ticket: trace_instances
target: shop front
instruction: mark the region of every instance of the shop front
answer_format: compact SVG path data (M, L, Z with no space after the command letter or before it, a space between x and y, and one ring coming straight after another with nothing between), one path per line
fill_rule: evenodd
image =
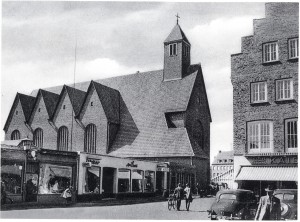
M21 141L15 141L15 143L1 144L1 183L2 181L1 187L5 192L8 198L10 198L14 203L23 202L24 198L23 196L24 192L23 182L24 178L24 173L26 158L26 153L23 148L19 145Z
M173 192L176 187L177 187L179 183L183 186L184 186L188 183L189 183L192 190L194 191L195 189L195 183L196 167L193 165L180 164L172 162L170 162L170 169L169 180L170 182L168 183L169 187L169 192Z
M238 184L238 188L247 189L254 191L256 195L261 196L266 194L264 190L269 184L278 189L297 189L298 175L298 166L297 168L298 160L297 155L293 154L284 154L286 155L266 156L247 156L247 160L249 164L243 165L240 166L235 180Z
M65 203L65 199L60 196L68 187L73 187L74 192L73 201L75 201L76 185L77 159L77 153L53 150L37 149L30 140L26 140L26 144L24 144L24 139L23 142L17 145L10 145L13 143L17 143L17 141L12 142L8 141L1 142L1 177L6 195L13 200L14 203L23 202L33 203L52 204Z
M79 164L78 196L78 200L80 201L99 200L104 198L136 196L149 196L154 195L156 188L156 171L158 162L142 161L103 155L80 153Z

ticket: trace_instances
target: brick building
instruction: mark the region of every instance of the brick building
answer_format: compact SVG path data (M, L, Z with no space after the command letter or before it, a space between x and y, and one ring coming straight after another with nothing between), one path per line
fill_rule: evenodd
M184 183L189 182L194 186L197 182L204 186L209 182L210 176L210 126L211 118L202 71L200 64L190 65L190 49L191 45L179 25L177 24L164 42L164 68L160 70L141 73L87 82L78 83L73 86L57 86L45 89L34 90L30 96L23 95L18 93L12 107L4 128L6 141L28 137L33 140L36 146L44 149L64 151L76 151L86 155L79 157L90 159L99 155L100 159L91 161L100 164L105 155L121 158L133 158L138 161L157 161L161 163L167 163L167 168L159 165L155 173L156 181L156 190L174 189L178 182ZM126 175L125 171L121 172L111 166L101 171L101 175L106 175L112 185L118 187L117 180L111 175ZM99 175L99 171L89 171L86 175ZM101 182L105 188L106 179ZM130 168L137 164L128 164ZM122 181L124 186L131 186ZM79 172L86 172L79 168ZM87 158L86 154L92 155ZM77 178L81 180L85 178Z
M267 184L273 184L278 188L297 188L297 162L298 154L297 131L298 105L298 43L299 21L299 3L266 3L265 18L253 20L254 35L242 37L241 53L231 55L231 77L233 88L234 146L234 167L235 179L239 187L254 190L259 194Z

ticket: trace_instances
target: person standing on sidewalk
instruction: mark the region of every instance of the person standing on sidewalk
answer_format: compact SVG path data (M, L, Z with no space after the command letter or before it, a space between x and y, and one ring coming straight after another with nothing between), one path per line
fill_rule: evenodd
M190 204L192 201L193 200L190 187L188 183L187 182L186 187L184 190L186 202L186 210L189 211Z
M183 188L182 188L180 183L179 183L177 188L175 188L174 193L174 194L176 198L177 206L177 210L180 211L181 201L182 198L183 200L184 194Z

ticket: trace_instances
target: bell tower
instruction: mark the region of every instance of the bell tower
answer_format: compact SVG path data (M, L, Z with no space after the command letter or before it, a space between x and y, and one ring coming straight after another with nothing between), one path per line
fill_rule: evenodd
M190 64L190 53L191 45L188 40L178 23L179 16L177 14L177 23L169 35L164 42L164 69L163 71L164 81L168 81L181 79L187 75L187 70Z

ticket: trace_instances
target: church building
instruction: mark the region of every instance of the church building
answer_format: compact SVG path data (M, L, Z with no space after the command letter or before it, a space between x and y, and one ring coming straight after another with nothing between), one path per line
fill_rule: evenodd
M200 64L191 65L191 44L177 22L169 35L163 43L164 51L164 65L163 69L110 78L77 83L73 85L54 86L50 88L34 90L30 95L17 94L4 127L5 135L5 140L19 140L27 138L33 141L39 159L39 150L56 150L55 155L65 155L69 152L78 154L78 168L72 167L47 164L40 166L40 171L37 176L39 185L38 195L49 192L46 182L54 175L51 170L62 177L57 177L58 183L69 183L63 177L71 175L77 178L73 184L79 196L89 193L99 193L109 196L113 193L156 192L162 192L166 190L174 190L178 183L190 183L193 189L198 182L203 187L209 183L210 177L210 129L211 117L202 69Z

